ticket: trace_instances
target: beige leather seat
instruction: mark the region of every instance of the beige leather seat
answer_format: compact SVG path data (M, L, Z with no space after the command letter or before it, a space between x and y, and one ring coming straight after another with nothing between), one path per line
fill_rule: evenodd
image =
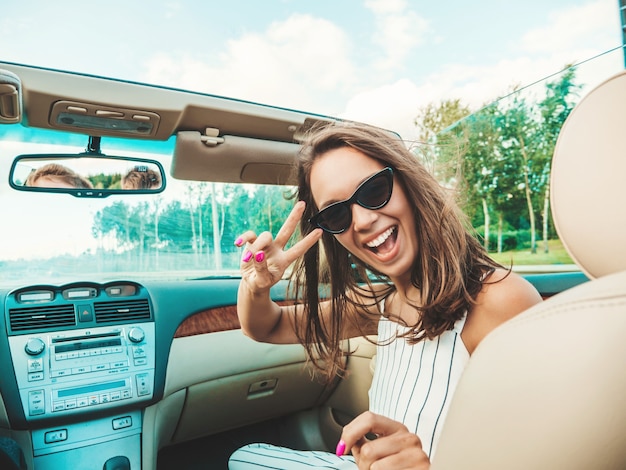
M626 469L626 136L626 71L603 82L584 97L570 115L560 134L553 161L551 187L552 210L557 229L570 254L592 280L543 302L503 325L486 338L473 355L456 392L432 466L433 470L465 469L498 470L532 469L567 470Z

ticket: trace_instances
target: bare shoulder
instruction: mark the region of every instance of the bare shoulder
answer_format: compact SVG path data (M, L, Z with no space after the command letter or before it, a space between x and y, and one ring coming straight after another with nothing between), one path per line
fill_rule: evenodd
M524 278L516 273L498 269L490 276L486 280L480 293L477 298L477 303L479 307L485 314L494 315L501 317L505 320L514 316L533 305L542 301L541 296L532 284Z
M499 269L486 279L482 289L476 299L476 303L469 313L462 337L470 354L485 336L498 326L536 304L542 301L541 296L532 284L518 274Z

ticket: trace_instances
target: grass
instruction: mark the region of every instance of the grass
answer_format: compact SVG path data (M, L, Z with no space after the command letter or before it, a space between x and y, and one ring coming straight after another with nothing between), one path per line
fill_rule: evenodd
M537 252L533 254L530 249L526 249L496 253L490 252L490 256L495 260L506 266L510 265L511 261L516 265L545 265L568 264L575 264L564 247L561 240L548 240L548 251L546 254L544 251L543 241L539 240L537 243Z

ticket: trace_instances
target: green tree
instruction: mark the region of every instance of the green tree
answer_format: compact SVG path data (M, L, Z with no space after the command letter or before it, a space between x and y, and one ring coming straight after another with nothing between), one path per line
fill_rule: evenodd
M182 252L191 251L191 229L190 220L186 209L184 209L180 200L174 200L162 209L159 218L159 237L160 243L169 248L169 251L178 252Z
M531 247L531 253L536 253L537 246L536 241L536 219L533 201L534 190L538 188L533 184L536 180L532 171L541 155L537 151L536 141L538 136L539 126L534 116L536 112L535 108L523 97L519 93L515 93L512 98L501 110L497 119L497 124L502 134L502 149L504 158L510 163L513 171L517 170L519 179L518 186L523 192L527 207L528 220L530 225Z
M419 131L419 146L413 146L414 151L419 154L421 162L444 184L453 183L457 178L467 138L464 119L471 114L471 110L458 99L449 99L437 104L431 103L420 109L414 122Z
M541 116L541 138L538 142L538 152L540 156L534 169L544 188L543 192L542 229L542 236L544 247L544 252L548 252L549 227L550 211L549 203L550 197L550 170L551 160L560 130L576 103L581 86L575 83L576 68L568 66L560 78L546 84L546 96L538 105Z
M95 189L121 189L121 183L122 175L118 173L116 174L109 174L99 173L101 174L91 175L88 178L92 183Z
M482 211L484 231L484 238L483 242L486 250L490 250L489 241L490 243L491 224L490 211L496 199L499 171L499 166L502 162L498 144L500 135L498 130L494 125L494 115L496 108L492 106L488 106L466 119L465 130L467 137L467 147L463 161L462 174L463 187L466 193L467 204L479 205Z

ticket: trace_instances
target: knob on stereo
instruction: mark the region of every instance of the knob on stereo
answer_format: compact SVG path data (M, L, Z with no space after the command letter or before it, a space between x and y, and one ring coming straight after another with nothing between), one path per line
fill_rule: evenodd
M145 333L141 328L137 327L134 327L129 330L128 335L129 340L134 343L138 343L144 340L145 338Z
M32 338L28 340L25 346L25 351L28 355L35 356L43 352L45 348L45 343L39 338Z

